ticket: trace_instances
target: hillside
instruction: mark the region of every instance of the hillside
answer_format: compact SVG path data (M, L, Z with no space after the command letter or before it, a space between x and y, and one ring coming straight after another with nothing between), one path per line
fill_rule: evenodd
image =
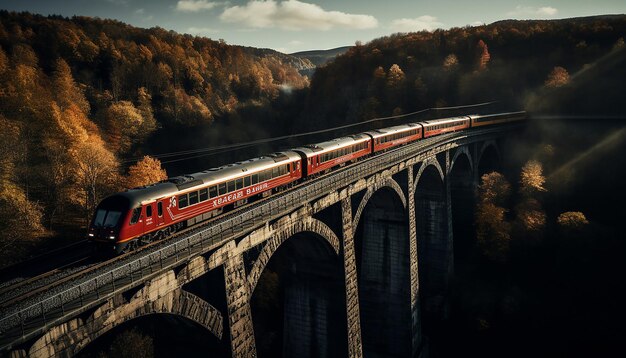
M309 61L269 50L232 46L220 41L180 34L160 28L140 29L117 21L83 17L66 18L0 11L0 126L1 178L0 227L4 242L18 240L26 242L50 229L63 231L68 227L77 229L84 226L94 206L107 194L126 188L125 170L130 163L124 162L124 158L141 156L155 142L156 151L162 152L179 145L188 147L190 142L168 134L173 130L182 131L186 136L197 137L197 126L217 128L212 123L229 121L241 130L231 133L230 141L238 141L251 133L263 133L264 121L277 118L272 113L258 115L260 108L268 108L288 90L307 88L309 80L297 70L314 67ZM245 125L237 123L240 113L246 113ZM5 248L16 245L1 245Z
M560 86L560 82L547 83L554 70L565 75L566 80L617 48L623 46L626 32L626 16L618 15L558 20L534 21L501 21L489 25L393 35L377 39L363 45L353 47L317 71L312 79L305 111L311 118L324 118L323 125L358 121L369 118L404 113L423 108L498 100L508 107L522 108L526 106L530 95L545 86Z

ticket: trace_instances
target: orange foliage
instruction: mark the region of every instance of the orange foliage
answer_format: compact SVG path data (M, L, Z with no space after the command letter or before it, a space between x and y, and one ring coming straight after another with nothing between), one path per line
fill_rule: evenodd
M155 183L167 179L167 174L165 170L161 168L161 162L157 159L145 155L142 160L131 166L124 186L127 188L133 188Z
M567 70L562 67L556 66L551 72L545 82L544 85L549 88L554 88L561 87L569 83L570 78Z

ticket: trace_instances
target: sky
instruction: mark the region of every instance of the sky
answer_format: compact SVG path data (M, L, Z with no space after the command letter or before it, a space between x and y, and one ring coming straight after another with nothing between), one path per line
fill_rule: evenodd
M203 0L0 0L0 9L15 11L26 11L45 15L56 14L70 17L76 15L115 19L137 27L148 28L157 26L178 32L224 40L230 44L273 49L287 53L309 50L329 49L342 46L353 45L357 40L365 43L373 39L395 33L486 24L505 19L553 19L608 14L626 14L626 1L622 0L407 0L232 0L223 1Z

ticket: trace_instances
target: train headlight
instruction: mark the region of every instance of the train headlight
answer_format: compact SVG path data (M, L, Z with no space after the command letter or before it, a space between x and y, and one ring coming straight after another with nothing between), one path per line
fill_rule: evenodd
M89 238L90 237L94 237L94 234L92 233L88 233Z

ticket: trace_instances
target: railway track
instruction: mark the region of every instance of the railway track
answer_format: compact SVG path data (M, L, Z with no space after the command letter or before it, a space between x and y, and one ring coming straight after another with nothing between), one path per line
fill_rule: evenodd
M0 289L0 308L9 306L26 295L33 295L38 293L45 289L49 285L47 282L55 281L72 271L71 268L79 270L89 264L90 256L86 256L63 265L51 270L27 279L21 280L13 284L6 285Z

